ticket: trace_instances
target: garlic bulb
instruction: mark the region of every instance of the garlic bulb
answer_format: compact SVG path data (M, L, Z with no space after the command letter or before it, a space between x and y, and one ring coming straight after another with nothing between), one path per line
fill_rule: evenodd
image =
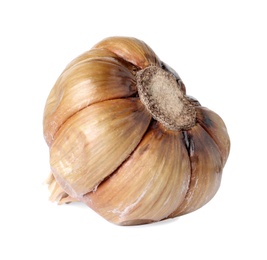
M120 37L110 37L102 41L70 63L59 77L47 100L44 113L44 136L50 150L51 173L48 182L51 193L51 200L66 203L73 201L82 201L110 222L122 225L144 224L178 216L192 212L206 204L215 194L219 188L223 169L230 151L230 142L226 127L222 119L215 113L204 107L195 99L186 95L185 86L176 72L160 60L148 45L134 38Z

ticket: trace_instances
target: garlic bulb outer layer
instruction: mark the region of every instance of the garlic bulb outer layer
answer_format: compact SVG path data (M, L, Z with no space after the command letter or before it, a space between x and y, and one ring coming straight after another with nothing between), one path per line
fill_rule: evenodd
M148 45L138 39L126 37L110 37L97 44L90 50L73 60L65 69L59 77L48 97L44 112L44 137L50 149L51 172L48 181L51 192L51 200L61 203L82 201L110 222L122 225L144 224L178 216L192 212L201 207L211 200L219 188L223 169L230 151L230 141L224 121L214 112L204 107L195 99L187 95L185 87L178 74L166 64L162 62Z

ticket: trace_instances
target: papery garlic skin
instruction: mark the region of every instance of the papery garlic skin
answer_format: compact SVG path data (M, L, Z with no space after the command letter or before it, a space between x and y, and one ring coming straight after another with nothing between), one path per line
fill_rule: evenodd
M202 106L194 98L187 96L185 86L176 72L166 64L160 61L151 48L143 42L134 38L122 37L110 37L95 45L92 49L73 60L60 75L47 100L44 113L44 137L50 149L51 172L48 182L51 193L51 200L66 203L73 201L82 201L110 222L121 225L133 225L149 223L190 213L201 207L213 198L220 186L223 168L227 160L230 149L230 140L224 122L216 113ZM151 73L150 90L141 81L141 75L149 78ZM149 75L143 74L149 69ZM160 83L157 81L162 74Z
M65 191L71 196L75 198L80 198L87 193L93 191L101 182L115 171L130 155L139 143L145 132L149 124L151 117L141 104L136 98L131 98L127 99L119 99L100 102L87 107L67 120L57 133L56 138L50 149L52 172Z
M89 193L82 199L86 203L101 215L113 222L118 223L138 224L149 221L158 221L169 216L184 200L187 192L190 180L190 163L186 149L182 141L183 137L181 132L166 133L158 124L153 124L133 153L107 181L99 186L96 192ZM169 159L173 157L177 160Z

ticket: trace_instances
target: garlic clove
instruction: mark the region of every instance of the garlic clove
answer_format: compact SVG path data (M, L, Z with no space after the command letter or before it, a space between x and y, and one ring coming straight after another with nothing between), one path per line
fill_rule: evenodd
M184 201L169 217L174 217L192 212L206 204L214 196L218 189L220 185L223 165L223 161L218 147L209 134L203 129L201 125L197 124L191 129L184 133L185 137L185 141L187 146L190 157L191 167L191 175L189 188L186 197Z
M99 186L96 191L86 194L82 200L84 202L98 213L111 222L122 225L132 225L152 222L161 220L167 217L181 204L184 199L189 186L190 174L190 164L188 154L183 142L183 136L181 132L166 131L160 128L159 125L154 123L133 153L113 175Z
M88 51L79 56L69 63L65 69L63 73L70 68L79 64L85 63L91 60L100 60L104 59L115 60L121 64L122 65L129 69L131 73L135 75L136 71L137 71L137 67L131 63L124 60L113 52L112 52L107 49L92 49Z
M135 79L131 72L123 65L115 59L108 57L109 58L93 59L84 61L74 65L63 73L59 78L51 92L48 98L44 114L44 135L49 147L53 142L55 133L66 120L80 110L91 104L102 101L111 99L128 97L137 92Z
M197 120L200 125L206 130L215 142L217 145L221 153L221 155L223 159L223 164L224 166L226 162L230 151L230 141L228 133L225 125L221 117L214 112L204 107L198 107L197 109L196 107L197 113Z
M64 71L78 64L86 62L90 60L91 59L104 59L108 57L116 59L119 57L114 53L109 51L110 50L100 49L92 49L88 51L87 51L80 55L76 58L71 61L66 67Z
M128 99L120 99L104 101L88 106L71 117L61 127L56 135L55 140L50 149L50 162L53 174L64 191L74 198L79 200L84 194L89 192L96 188L104 179L117 169L136 147L140 141L148 127L151 117L141 102L136 98L130 98Z
M150 65L160 66L160 61L152 49L144 42L134 38L128 37L109 37L100 42L93 47L99 49L104 48L114 53L118 56L127 61L142 69Z

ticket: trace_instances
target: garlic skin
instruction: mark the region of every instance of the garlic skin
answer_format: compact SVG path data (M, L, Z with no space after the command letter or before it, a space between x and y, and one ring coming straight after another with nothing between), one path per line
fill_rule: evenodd
M50 150L50 154L51 158L50 162L52 171L62 188L71 196L75 198L80 198L90 191L94 190L101 182L115 171L130 155L139 143L145 132L149 124L151 117L137 98L124 99L108 100L94 104L83 109L67 120L57 133L56 138ZM91 174L83 174L86 172Z
M224 121L214 112L200 105L198 101L186 95L186 89L178 74L166 64L162 63L150 47L138 39L125 37L110 37L95 45L92 49L73 60L60 75L48 97L44 112L44 136L50 150L50 158L51 172L47 182L51 193L50 199L61 204L79 200L86 204L107 220L118 225L135 225L149 223L190 213L201 207L213 198L219 188L223 169L230 151L230 141ZM141 83L141 79L148 79L148 83Z
M190 180L190 163L186 149L182 142L183 138L182 133L178 132L166 133L161 128L159 124L153 123L134 152L108 180L99 186L96 192L91 192L84 196L83 201L96 211L101 215L113 222L123 224L139 224L149 222L158 221L169 216L184 200L187 192ZM177 159L172 161L172 157Z

